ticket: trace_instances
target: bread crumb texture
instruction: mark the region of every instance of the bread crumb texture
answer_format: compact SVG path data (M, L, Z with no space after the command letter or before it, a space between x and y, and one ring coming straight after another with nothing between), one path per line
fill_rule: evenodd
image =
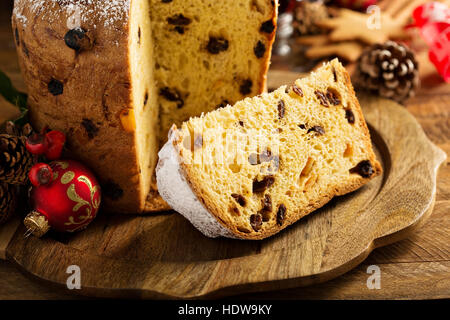
M367 127L347 73L338 60L333 60L308 77L297 81L289 86L283 86L271 93L245 99L235 104L206 114L184 123L179 130L174 129L174 147L178 150L180 165L187 181L203 206L236 237L247 239L260 239L272 235L328 202L332 197L353 191L381 173L381 167L374 154Z

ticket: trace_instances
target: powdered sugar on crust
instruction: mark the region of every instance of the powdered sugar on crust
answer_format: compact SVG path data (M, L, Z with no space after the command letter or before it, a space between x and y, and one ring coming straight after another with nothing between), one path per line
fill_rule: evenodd
M216 219L201 203L190 187L185 178L179 163L180 159L178 154L173 144L174 134L172 134L167 142L159 152L159 159L156 171L158 190L162 198L175 210L181 214L186 218L200 231L205 235L213 238L221 236L232 238L236 238L233 234L219 223Z
M126 24L130 6L130 0L15 0L13 15L22 25L26 26L27 20L24 14L24 10L26 9L35 16L39 16L50 23L56 22L59 18L62 10L69 17L68 23L80 24L89 20L102 21L105 27L111 26L118 22L122 21ZM81 26L79 25L74 25L73 28ZM53 10L48 9L53 7Z

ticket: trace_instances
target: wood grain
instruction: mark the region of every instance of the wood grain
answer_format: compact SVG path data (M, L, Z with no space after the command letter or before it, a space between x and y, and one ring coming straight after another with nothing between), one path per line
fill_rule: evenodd
M353 194L338 198L325 207L272 238L257 242L222 239L210 239L203 236L178 214L171 214L133 218L119 215L102 215L84 232L72 235L53 235L40 239L23 237L24 230L21 226L6 250L7 258L37 278L63 287L67 278L66 268L73 264L80 266L83 276L81 293L88 295L112 297L180 298L216 297L239 293L302 286L325 281L341 275L361 263L375 247L383 246L408 236L431 212L435 195L436 171L445 156L443 152L431 144L414 118L403 108L390 101L364 95L361 100L371 130L374 143L384 167L384 176L379 177Z
M3 224L0 228L0 259L6 259L6 249L14 234L18 228L21 223L21 222L18 216L15 216L9 221L4 225Z

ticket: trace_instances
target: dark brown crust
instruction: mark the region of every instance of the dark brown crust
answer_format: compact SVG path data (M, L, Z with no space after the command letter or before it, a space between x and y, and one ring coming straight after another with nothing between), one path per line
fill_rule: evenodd
M286 212L286 219L281 227L276 222L269 228L263 228L262 231L247 233L240 232L234 224L223 221L221 213L215 204L207 198L202 196L201 182L196 179L195 175L189 174L190 170L186 163L180 162L181 171L193 192L209 213L210 212L223 227L231 232L236 238L251 240L260 240L272 236L317 209L323 206L330 201L333 197L346 194L356 190L366 183L382 173L382 169L381 165L377 160L373 150L369 131L365 121L358 101L355 94L349 75L343 67L340 67L343 75L345 75L345 85L349 90L349 94L352 98L353 111L357 111L359 127L363 130L365 138L364 140L367 150L369 150L369 159L374 166L374 174L369 178L364 178L358 175L354 175L354 179L352 183L330 190L329 194L323 197L317 202L312 204L307 208L294 213L290 212ZM172 133L176 135L173 141L174 148L177 150L182 160L183 156L183 148L181 147L182 138L175 126Z
M83 162L95 172L101 183L114 182L123 190L123 194L117 201L103 196L102 206L105 210L126 213L138 213L143 211L147 190L142 190L139 178L139 168L135 146L135 134L123 130L118 115L123 108L132 105L130 72L128 66L128 20L126 16L121 20L115 21L113 26L105 27L104 22L93 19L83 19L81 27L94 39L95 44L91 50L76 52L65 44L64 37L68 30L66 23L68 19L66 12L51 6L57 2L45 2L46 9L40 11L48 15L36 15L26 3L26 0L18 0L14 5L23 7L22 15L27 19L25 24L13 16L12 21L13 31L17 28L21 43L16 47L23 77L28 89L31 122L38 131L46 126L65 132L67 136L67 144L74 158ZM62 94L57 96L48 93L47 83L53 78L61 81L64 86ZM100 130L91 140L82 124L84 118L91 119ZM21 48L25 44L28 49L26 53Z

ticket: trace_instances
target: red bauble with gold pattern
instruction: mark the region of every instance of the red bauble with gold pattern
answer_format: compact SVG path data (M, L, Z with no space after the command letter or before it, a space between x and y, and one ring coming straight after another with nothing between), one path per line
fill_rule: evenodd
M96 217L101 201L101 189L94 175L84 166L78 162L71 160L54 161L49 164L53 172L53 180L49 183L33 187L30 191L30 200L33 210L24 220L25 225L31 233L39 237L46 233L50 228L60 232L73 232L84 229Z

